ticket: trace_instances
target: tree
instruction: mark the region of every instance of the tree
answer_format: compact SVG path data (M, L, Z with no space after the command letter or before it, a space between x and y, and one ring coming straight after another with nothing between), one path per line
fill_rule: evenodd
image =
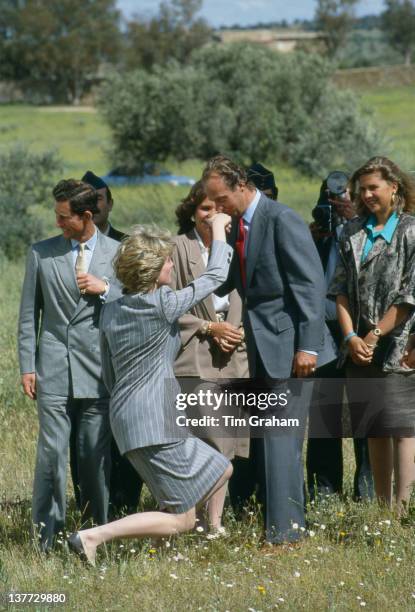
M117 57L120 41L120 33L118 27L119 14L115 7L115 0L0 0L0 77L16 80L28 91L52 101L78 103L96 76L99 66L104 62L111 62Z
M101 92L100 108L111 129L113 142L112 162L132 172L140 170L146 161L165 161L169 156L181 160L189 158L206 159L218 153L226 154L243 163L281 159L307 173L323 176L337 164L354 166L375 152L378 140L370 119L361 112L353 94L337 90L330 81L332 66L322 57L304 53L281 54L253 45L208 46L193 53L191 65L182 67L176 63L157 68L151 73L139 70L126 75L112 75Z
M42 220L37 216L32 214L31 207L37 205L42 205L51 200L51 192L56 175L61 171L61 162L53 151L40 154L32 154L26 148L16 147L7 152L0 155L0 250L7 258L16 259L22 255L29 245L41 237L43 229Z
M125 59L127 69L134 69L140 67L150 70L156 65L162 65L173 59L182 64L186 63L192 51L202 46L210 40L212 32L205 20L195 17L202 6L202 0L170 0L170 4L162 2L159 7L159 14L146 23L137 18L130 21L127 25Z
M404 56L406 65L410 65L415 48L415 3L411 0L385 0L386 9L382 16L382 27L391 45Z
M354 8L359 0L318 0L315 18L317 29L321 30L326 36L325 40L328 53L330 57L334 57L339 49L345 44L346 36L351 29L354 21Z

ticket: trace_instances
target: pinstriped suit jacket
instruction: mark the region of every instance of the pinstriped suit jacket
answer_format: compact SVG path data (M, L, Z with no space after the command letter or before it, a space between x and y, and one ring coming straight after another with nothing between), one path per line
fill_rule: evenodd
M121 454L136 448L172 442L172 425L176 418L175 398L180 388L174 376L173 364L180 346L178 318L220 286L227 277L233 250L225 243L214 240L208 265L204 274L179 292L164 286L153 292L126 295L114 302L105 305L101 314L100 327L101 351L104 381L111 393L110 408L111 427Z

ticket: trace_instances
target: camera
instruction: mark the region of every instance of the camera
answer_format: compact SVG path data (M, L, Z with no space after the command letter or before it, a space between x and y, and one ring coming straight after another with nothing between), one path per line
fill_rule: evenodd
M323 182L321 186L319 199L316 205L312 211L312 215L320 230L329 234L335 230L336 226L340 224L341 220L334 207L331 200L344 200L348 199L347 189L349 178L343 171L332 171Z

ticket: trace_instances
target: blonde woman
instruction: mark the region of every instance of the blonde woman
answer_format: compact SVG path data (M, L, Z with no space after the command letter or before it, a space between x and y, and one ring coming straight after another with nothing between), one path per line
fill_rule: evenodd
M191 529L195 523L195 506L205 501L230 478L232 468L227 458L197 438L180 436L172 437L172 425L177 415L175 407L176 394L181 391L173 374L173 363L180 346L178 318L221 285L226 279L233 250L226 244L225 227L231 220L227 215L217 214L210 220L213 239L209 261L205 273L179 292L169 288L173 264L170 256L173 246L169 235L158 230L138 227L122 242L114 264L117 277L124 286L124 297L104 306L100 324L104 381L111 392L110 409L111 428L121 453L125 454L147 485L158 503L160 511L134 514L102 526L80 531L69 537L69 547L94 565L97 546L115 538L167 536Z
M348 223L340 241L340 261L329 293L337 296L337 311L344 338L346 369L349 380L348 391L355 431L360 428L360 435L369 435L369 455L378 499L389 506L393 503L392 478L394 472L397 510L400 514L407 505L415 479L415 372L412 361L404 355L410 331L415 321L415 219L412 215L415 209L415 186L411 178L386 157L377 157L370 160L355 172L351 180L351 186L360 219ZM363 395L372 403L369 410L363 408Z
M248 377L248 362L242 322L242 301L236 289L222 298L212 295L201 301L179 319L181 347L174 365L176 376L193 380L195 387L200 380L218 383L222 380L239 379ZM181 289L198 277L205 270L212 241L212 234L208 220L218 211L216 205L206 197L202 182L198 180L176 210L176 217L179 228L179 235L174 238L172 288ZM220 434L213 427L208 431L205 440L232 461L237 457L235 473L238 473L239 465L246 463L249 456L249 438L243 436L242 428L233 427L233 436ZM207 506L207 516L210 528L214 531L222 531L222 517L227 486L225 485L211 497ZM231 502L233 490L231 482L230 487Z

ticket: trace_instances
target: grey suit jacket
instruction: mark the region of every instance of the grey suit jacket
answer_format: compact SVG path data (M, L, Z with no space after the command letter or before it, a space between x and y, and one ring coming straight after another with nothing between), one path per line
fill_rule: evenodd
M204 321L217 321L212 295L207 297L197 304L180 318L179 322L181 342L181 349L175 363L175 372L177 376L191 377L195 376L206 379L229 378L243 378L248 376L248 365L245 342L238 346L232 354L224 353L212 339L197 335L201 325ZM197 239L196 234L192 231L187 234L174 237L175 247L172 257L174 264L174 272L172 276L172 289L182 289L205 272L205 266ZM229 309L225 320L239 329L242 319L242 303L238 293L235 289L229 296Z
M82 295L77 285L70 240L58 236L33 244L28 254L20 308L18 338L19 357L21 373L36 372L38 394L49 394L82 398L108 397L102 378L99 342L99 318L103 303L101 296ZM119 243L99 233L88 272L100 278L108 277L110 286L107 302L121 296L121 289L114 275L112 260L118 248Z
M298 349L318 352L318 367L336 358L336 348L324 320L325 296L326 292L322 265L308 227L292 209L268 198L262 194L254 214L249 232L246 261L247 287L242 287L238 255L234 255L229 279L218 293L223 295L235 286L243 297L244 311L244 326L246 334L251 377L255 375L257 350L269 375L274 378L286 378L290 376L294 354ZM231 240L232 245L236 238L237 224L234 224Z
M180 291L174 291L166 286L149 293L128 294L114 302L106 304L103 309L100 322L103 369L105 383L111 392L110 417L113 433L121 453L137 448L170 442L181 438L174 426L175 418L178 414L175 407L176 394L180 392L180 388L174 376L173 364L180 346L179 328L177 322L182 315L220 286L227 276L233 250L227 244L215 241L212 246L209 263L202 276Z

